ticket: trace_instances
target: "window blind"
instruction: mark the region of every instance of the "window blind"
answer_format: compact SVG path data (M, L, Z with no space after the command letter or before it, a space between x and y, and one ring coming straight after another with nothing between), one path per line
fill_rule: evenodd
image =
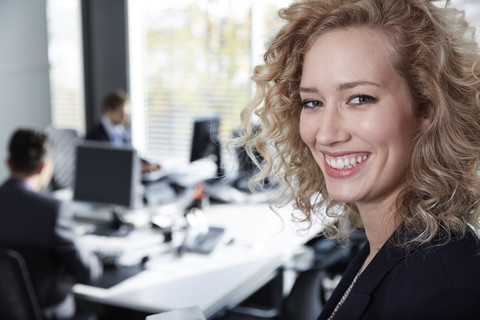
M51 113L52 117L51 121L53 126L61 128L69 128L74 129L80 134L84 135L85 127L82 50L81 18L80 0L47 0L47 21L49 44L48 49L50 69Z
M252 1L222 0L199 1L195 0L185 0L167 1L136 0L129 2L130 69L131 77L130 84L133 140L134 144L146 157L161 161L187 162L190 154L193 124L195 118L213 115L221 116L220 136L223 146L239 125L241 111L251 99L252 94L251 71L263 52L267 33L278 26L278 20L265 17L275 17L279 8L285 5L288 1L264 1L259 4ZM224 149L222 158L228 163L229 155Z

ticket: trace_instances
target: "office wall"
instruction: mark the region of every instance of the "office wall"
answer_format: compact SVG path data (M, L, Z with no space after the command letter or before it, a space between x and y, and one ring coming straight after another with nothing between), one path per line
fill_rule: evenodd
M0 180L4 179L9 175L5 163L7 152L7 142L13 130L20 126L33 126L46 127L50 122L50 97L48 67L48 53L46 15L46 0L0 0L0 7L0 124Z

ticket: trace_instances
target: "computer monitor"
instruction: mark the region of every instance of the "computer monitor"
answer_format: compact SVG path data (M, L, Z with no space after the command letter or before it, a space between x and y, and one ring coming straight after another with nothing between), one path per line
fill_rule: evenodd
M221 145L219 137L220 116L212 116L208 117L199 118L194 121L194 125L192 137L191 151L190 162L205 158L210 158L217 164L217 177L222 177Z
M109 144L95 141L86 141L77 146L76 159L74 188L73 199L76 201L86 202L94 204L98 204L109 205L113 207L132 208L136 207L139 202L139 195L136 189L140 183L140 161L136 151L130 147L114 147Z

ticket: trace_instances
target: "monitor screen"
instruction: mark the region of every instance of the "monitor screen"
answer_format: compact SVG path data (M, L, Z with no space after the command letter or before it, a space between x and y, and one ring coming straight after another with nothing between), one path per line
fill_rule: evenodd
M193 129L191 151L190 162L192 162L204 158L210 158L216 163L217 167L218 176L221 177L221 146L219 136L220 116L213 116L211 117L199 118L195 120Z
M99 204L115 205L127 208L134 208L138 202L138 197L137 188L140 183L140 162L136 152L133 148L127 147L114 147L106 143L91 141L87 141L77 146L76 163L74 187L74 193L73 197L75 201L81 201Z

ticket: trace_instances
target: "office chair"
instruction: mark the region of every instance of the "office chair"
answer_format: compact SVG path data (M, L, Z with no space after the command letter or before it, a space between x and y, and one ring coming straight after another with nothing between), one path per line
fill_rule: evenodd
M42 313L27 270L23 257L16 251L5 249L0 249L0 319L11 320L9 319L38 320L42 319Z
M325 286L326 280L335 278L335 276L342 275L350 262L364 244L367 239L363 230L355 230L350 235L350 242L346 245L342 245L336 241L325 237L316 237L306 244L314 249L315 255L312 267L306 270L298 271L298 275L290 292L285 298L276 313L272 312L263 315L257 310L250 308L245 308L241 305L227 311L227 316L224 320L255 320L259 319L280 320L314 320L318 318L328 298L328 290Z
M76 147L79 142L79 136L75 129L57 128L50 126L44 130L55 145L54 158L55 164L52 182L53 190L68 188L73 188L76 153Z
M325 293L322 282L327 278L326 273L321 269L309 269L304 271L299 272L295 282L289 294L281 303L277 308L266 308L258 306L239 305L227 311L225 317L221 320L316 320L322 311L325 301L324 297Z

